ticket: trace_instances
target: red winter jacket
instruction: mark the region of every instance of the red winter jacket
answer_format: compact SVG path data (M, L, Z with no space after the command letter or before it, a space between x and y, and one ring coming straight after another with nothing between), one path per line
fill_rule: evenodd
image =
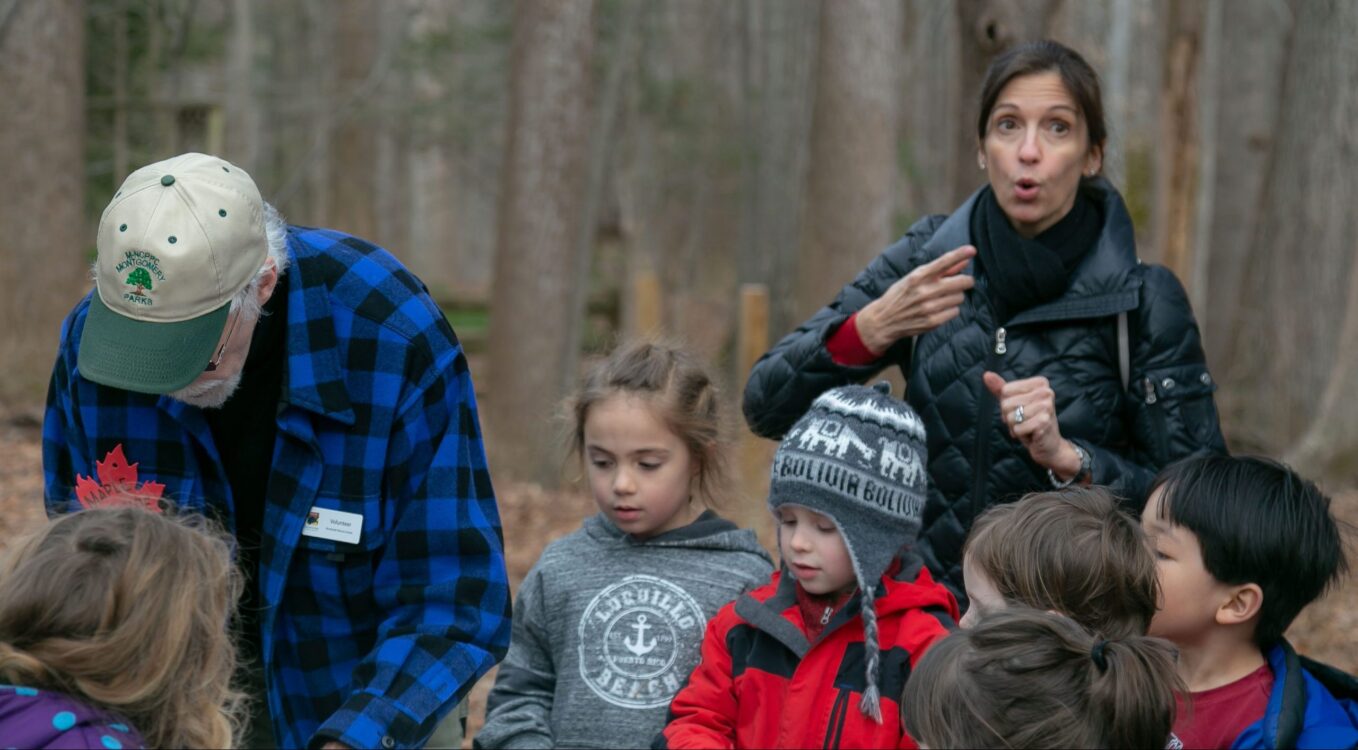
M955 597L921 568L912 583L908 573L899 580L883 577L875 604L878 616L880 656L878 682L883 723L878 725L858 709L865 682L861 598L858 594L836 614L816 642L807 642L806 628L795 599L795 579L775 573L770 583L723 607L706 628L700 664L671 703L667 725L652 746L658 748L862 748L917 747L901 726L898 701L913 665L932 643L945 635L959 616Z

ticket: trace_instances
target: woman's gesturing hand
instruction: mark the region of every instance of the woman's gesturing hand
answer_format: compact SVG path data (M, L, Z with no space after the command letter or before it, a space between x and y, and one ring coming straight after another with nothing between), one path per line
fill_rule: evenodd
M983 375L983 382L999 403L1001 417L1008 428L1011 436L1020 441L1035 462L1063 479L1076 476L1081 471L1081 461L1072 444L1061 436L1056 414L1054 394L1047 378L1041 376L1008 382L996 373L987 371Z
M881 296L864 307L854 320L860 338L869 351L879 356L898 340L922 334L957 316L966 291L974 286L974 277L960 273L977 251L974 246L964 245L946 253L929 263L918 267L897 281Z

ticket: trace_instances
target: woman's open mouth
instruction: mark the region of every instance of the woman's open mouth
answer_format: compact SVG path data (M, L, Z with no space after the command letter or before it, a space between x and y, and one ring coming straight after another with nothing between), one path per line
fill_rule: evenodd
M1035 180L1028 178L1023 178L1015 181L1015 194L1018 199L1025 201L1029 201L1033 200L1037 197L1040 190L1040 184Z

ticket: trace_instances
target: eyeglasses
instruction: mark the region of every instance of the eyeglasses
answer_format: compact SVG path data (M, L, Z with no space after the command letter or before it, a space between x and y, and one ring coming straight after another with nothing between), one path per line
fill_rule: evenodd
M210 372L215 371L222 361L225 350L233 336L236 325L240 318L239 307L235 312L227 331L227 333L215 355L206 365L204 372Z

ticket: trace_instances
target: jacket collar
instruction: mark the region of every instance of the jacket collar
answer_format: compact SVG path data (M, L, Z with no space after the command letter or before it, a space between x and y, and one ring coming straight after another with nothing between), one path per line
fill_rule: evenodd
M1056 320L1114 315L1137 307L1140 278L1132 274L1138 263L1132 220L1124 203L1115 188L1101 177L1086 182L1086 188L1100 205L1103 226L1096 244L1077 268L1066 292L1053 301L1028 309L1008 321L1008 325ZM942 223L921 249L917 262L927 262L958 246L974 243L970 231L970 219L982 189L978 189ZM964 272L974 274L976 265L972 262Z
M788 618L801 618L796 599L795 578L780 570L768 586L738 598L735 605L735 613L751 625L775 638L802 659L813 645L798 626ZM941 611L955 621L956 617L956 602L944 586L935 582L927 569L913 556L904 560L894 577L883 577L874 591L874 606L879 618L910 609ZM827 640L840 625L859 616L862 608L862 592L858 591L837 613L826 626L817 642ZM771 588L772 594L761 601L756 595Z
M1281 640L1267 652L1267 659L1274 676L1274 687L1271 692L1265 715L1265 729L1272 737L1275 747L1294 747L1303 728L1307 704L1307 696L1303 677L1297 655L1287 640Z
M334 323L334 312L329 293L329 288L313 254L298 240L289 226L287 243L291 261L286 272L292 276L288 286L287 373L284 402L313 412L346 425L354 425L356 420L340 360L339 336Z

